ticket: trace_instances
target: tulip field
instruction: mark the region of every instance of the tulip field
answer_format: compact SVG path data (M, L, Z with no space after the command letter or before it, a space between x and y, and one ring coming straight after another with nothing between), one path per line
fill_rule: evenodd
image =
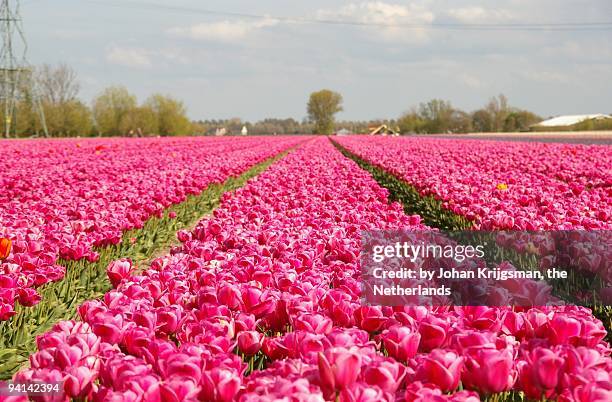
M361 301L360 258L363 231L400 229L419 232L441 228L443 222L468 230L612 230L612 154L610 146L413 138L272 136L268 137L28 140L0 142L0 380L23 384L60 383L59 391L29 397L37 401L122 401L129 402L250 401L433 402L519 401L612 402L612 350L609 342L611 311L603 305L596 310L572 305L532 307L444 306L368 306ZM413 193L414 206L397 200L369 168L388 176ZM593 269L609 282L610 260L593 261ZM0 390L0 401L27 401L29 396Z

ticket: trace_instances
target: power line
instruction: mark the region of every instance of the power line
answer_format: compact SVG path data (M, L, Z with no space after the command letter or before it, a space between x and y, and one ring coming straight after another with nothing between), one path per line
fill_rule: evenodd
M191 7L170 5L145 1L133 1L129 0L115 1L84 0L89 3L113 7L171 11L172 12L238 18L255 19L273 21L284 23L307 24L388 28L413 29L421 29L426 28L448 30L471 31L603 31L612 30L612 21L590 22L561 22L539 23L461 23L443 22L421 23L383 23L335 19L326 19L280 16L224 11Z

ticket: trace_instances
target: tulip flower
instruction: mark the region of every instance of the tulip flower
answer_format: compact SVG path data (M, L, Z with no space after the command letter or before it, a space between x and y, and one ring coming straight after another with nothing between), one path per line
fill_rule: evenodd
M127 259L123 259L111 262L107 268L107 274L110 281L115 288L123 279L128 278L133 269L131 260Z
M517 378L517 372L514 366L513 357L510 351L506 349L502 350L490 349L477 349L469 354L465 361L465 367L461 377L463 385L467 388L476 390L485 395L496 393L505 392L512 388Z
M262 346L264 338L264 335L256 331L244 331L239 333L237 338L238 346L241 352L248 356L252 356L258 353Z
M461 374L464 364L464 358L459 356L453 352L440 349L435 349L427 355L423 356L416 369L415 378L418 381L431 383L437 385L442 391L447 392L454 390L458 387Z
M0 238L0 260L5 260L10 255L12 243L10 239L6 238Z
M361 357L357 352L342 348L333 348L323 353L319 353L318 360L319 373L322 386L328 390L342 390L354 383L360 375L361 369Z
M96 373L87 367L74 365L76 366L69 369L68 374L64 380L64 390L68 396L76 399L83 398L91 391L93 383L96 378Z
M406 375L406 367L390 359L388 360L379 360L367 366L363 372L363 378L366 383L377 386L386 392L395 393L402 383Z
M233 400L240 388L240 380L234 371L222 368L213 368L212 371L204 373L202 388L202 392L205 400L224 402L229 402Z
M384 331L381 337L386 351L392 357L401 362L406 362L415 356L417 352L421 338L421 335L417 332L413 331L407 327L395 326L388 330Z
M565 360L552 350L543 347L539 347L526 354L526 361L522 362L519 367L519 380L521 388L528 397L536 399L542 397L543 395L547 398L554 394L555 389L558 385L561 377L561 373Z

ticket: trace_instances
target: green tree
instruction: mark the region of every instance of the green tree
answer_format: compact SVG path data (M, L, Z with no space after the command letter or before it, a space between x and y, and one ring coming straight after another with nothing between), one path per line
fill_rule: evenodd
M493 131L493 118L487 109L480 109L472 113L472 124L474 131L479 132L489 132Z
M142 136L155 135L159 132L158 119L157 114L149 106L144 106L140 107L137 107L133 109L128 113L124 115L120 123L120 131L131 136Z
M507 132L511 132L528 131L532 125L542 121L542 118L531 112L524 110L516 110L509 113L504 122L503 131Z
M123 135L127 133L122 130L121 124L128 114L133 113L137 106L137 98L128 92L127 88L118 86L120 87L112 87L108 88L95 98L93 102L93 114L99 133L103 135L112 136Z
M452 114L449 129L450 132L455 133L468 133L473 131L472 120L470 114L467 113L461 110L455 109Z
M397 124L402 134L413 133L419 133L423 132L426 122L422 119L417 110L413 108L411 111L405 113L401 116L397 122Z
M421 103L419 109L419 115L425 122L424 127L424 131L428 133L445 133L451 130L453 114L454 110L450 102L438 99L433 99L426 103Z
M315 124L315 133L320 134L330 134L333 132L335 119L335 114L343 110L342 104L343 100L342 96L338 93L330 90L325 89L311 94L307 105L307 109L309 120Z
M186 109L182 102L171 97L159 94L154 94L145 103L145 107L149 108L154 112L157 117L158 134L164 136L177 136L189 134L192 127L191 122L187 116Z

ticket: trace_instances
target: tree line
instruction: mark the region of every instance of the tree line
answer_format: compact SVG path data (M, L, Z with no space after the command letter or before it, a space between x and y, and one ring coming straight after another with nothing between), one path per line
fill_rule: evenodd
M528 131L532 125L544 120L541 117L529 111L510 106L507 99L503 94L490 99L488 103L482 108L470 113L454 107L450 101L435 99L425 102L403 114L398 119L387 119L364 122L336 122L334 118L336 113L343 110L342 105L343 99L339 93L328 90L322 90L311 94L307 108L310 122L314 123L316 133L329 134L342 128L355 133L367 133L371 128L384 124L395 131L404 134L417 133L424 134L447 133L490 132L505 132Z
M510 132L527 131L533 125L543 120L541 117L529 111L510 106L506 97L502 94L492 98L484 107L470 113L453 107L450 101L435 99L421 104L402 115L395 123L401 133L457 133L480 132Z
M216 120L189 121L184 103L170 96L161 94L153 94L141 103L127 88L120 86L106 88L94 98L90 105L83 102L79 97L81 87L76 72L64 64L57 66L44 65L32 71L30 79L37 91L44 114L49 135L53 137L98 136L147 136L214 135L220 128L230 135L239 135L246 126L248 135L290 134L329 134L342 129L355 133L367 133L374 127L384 124L402 134L421 133L511 132L529 130L530 126L543 119L529 111L510 106L506 97L502 95L491 98L487 104L474 112L467 112L454 107L450 101L435 99L422 103L395 119L384 119L365 121L336 121L335 115L344 109L342 94L326 89L310 94L307 105L307 117L300 121L290 118L268 118L255 122L244 121L239 118ZM30 86L21 90L25 95L9 118L12 128L12 136L25 137L43 134L42 124ZM4 109L0 108L0 118L5 122Z
M130 93L127 88L120 86L108 87L95 97L89 106L78 98L81 89L76 72L67 65L52 66L44 65L31 71L25 88L21 88L22 98L16 106L13 115L8 117L11 124L11 136L22 137L43 136L43 122L36 106L35 97L32 88L36 88L36 93L40 103L49 135L53 137L98 136L110 136L187 135L192 133L192 122L188 119L185 106L181 101L167 95L153 94L143 102L139 103L136 96ZM0 113L3 122L7 119L3 108Z

